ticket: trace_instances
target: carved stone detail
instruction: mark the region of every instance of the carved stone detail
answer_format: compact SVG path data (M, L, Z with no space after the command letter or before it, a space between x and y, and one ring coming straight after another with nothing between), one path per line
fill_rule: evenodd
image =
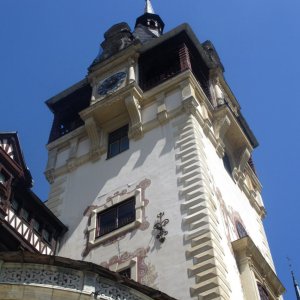
M206 124L199 117L198 104L196 100L191 98L183 102L185 110L190 113L178 128L178 138L176 144L176 159L178 164L180 176L179 181L180 197L182 201L183 223L185 230L185 240L188 246L186 253L187 260L192 260L192 266L188 268L188 275L195 278L195 284L190 287L191 297L197 297L200 299L220 299L229 300L231 292L229 284L226 278L227 271L227 267L225 263L225 255L221 243L221 237L219 233L219 223L217 215L217 208L211 184L212 181L206 159L205 146L203 142L203 136L207 134L202 126Z
M41 269L29 268L16 268L2 267L0 275L0 282L4 283L17 284L25 284L46 285L50 285L65 288L76 290L82 290L82 279L80 275L76 272L72 272L71 270L64 269L51 270L49 267L45 270Z
M135 60L131 58L129 59L128 60L128 82L129 84L134 82L136 81L135 66Z
M3 263L0 274L0 283L15 285L28 285L57 288L71 290L77 293L90 293L94 294L94 299L119 300L139 300L146 299L142 296L140 297L136 292L134 293L128 288L117 283L112 282L93 273L88 274L83 271L79 271L68 268L66 268L42 265L22 264L9 264ZM88 286L85 285L86 278L91 276L92 274L95 279L90 281Z
M224 156L225 152L224 147L225 147L224 143L224 139L225 135L229 129L231 122L228 116L224 116L224 117L217 120L216 120L214 128L215 132L215 135L218 142L217 147L217 153L221 159Z
M90 157L92 160L96 160L100 159L101 155L103 152L100 145L100 139L99 134L95 120L94 121L93 117L89 117L89 118L85 120L85 127L89 137L91 145L90 146Z
M132 294L128 289L115 285L106 283L101 281L101 278L99 278L99 282L97 283L95 295L96 299L115 300L142 300L142 298Z
M241 152L238 163L237 162L237 167L234 168L233 173L233 177L236 182L242 187L244 183L245 179L245 175L244 172L246 165L248 162L251 156L251 152L246 146Z
M50 169L46 171L45 172L45 176L47 180L50 184L53 184L55 179L55 171L53 167L52 169Z
M143 135L143 128L142 123L141 108L138 100L134 95L130 95L125 99L125 103L130 117L131 123L128 134L129 138L138 139L142 137Z
M158 107L157 108L157 117L160 124L162 125L168 122L168 114L165 102L165 95L163 92L156 97Z

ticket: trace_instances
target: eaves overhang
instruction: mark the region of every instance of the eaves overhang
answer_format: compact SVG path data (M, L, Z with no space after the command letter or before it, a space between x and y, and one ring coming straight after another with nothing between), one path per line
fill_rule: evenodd
M77 92L81 89L85 88L85 87L89 86L89 83L86 77L78 82L54 96L45 101L45 102L48 107L53 113L55 112L54 105L56 104L63 99L68 97Z

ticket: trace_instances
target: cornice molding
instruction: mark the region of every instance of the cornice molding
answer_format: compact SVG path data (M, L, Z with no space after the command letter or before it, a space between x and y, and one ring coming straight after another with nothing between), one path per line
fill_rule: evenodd
M232 242L232 247L235 254L237 260L240 265L243 259L247 259L249 265L252 270L255 269L261 276L261 277L265 278L265 281L271 289L274 294L278 297L284 293L285 289L283 285L278 278L276 274L266 260L263 255L260 251L256 246L250 237L246 237Z

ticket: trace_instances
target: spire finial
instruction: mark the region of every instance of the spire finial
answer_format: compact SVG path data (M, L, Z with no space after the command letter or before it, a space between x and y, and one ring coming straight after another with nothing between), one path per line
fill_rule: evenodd
M296 299L299 300L300 300L300 289L295 277L292 267L291 261L287 256L288 263L289 261L289 266L290 268L293 281L293 283L296 295Z
M145 8L144 12L146 13L155 14L153 7L150 0L146 0L145 7Z

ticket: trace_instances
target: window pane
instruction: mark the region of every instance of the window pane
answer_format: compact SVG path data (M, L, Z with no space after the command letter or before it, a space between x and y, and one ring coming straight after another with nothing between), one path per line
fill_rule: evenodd
M50 243L51 241L51 233L47 230L44 229L43 232L43 237L46 242Z
M264 287L259 283L257 284L261 300L270 300L268 293Z
M227 154L225 153L224 157L223 158L223 163L226 170L229 174L230 176L232 172L232 170L230 160Z
M13 197L11 204L11 208L16 212L18 212L20 207L20 205L18 201L14 198Z
M236 228L240 239L241 238L246 237L248 235L244 227L240 222L236 222Z
M119 272L118 273L123 276L127 278L131 278L131 268L126 268L128 269L125 269Z
M126 136L122 138L121 137L120 144L120 152L124 151L128 149L129 149L129 140L127 136Z
M34 230L38 231L36 232L41 232L41 224L36 220L33 221L33 226Z
M25 221L29 222L30 220L30 216L29 212L25 209L23 207L22 212L22 217Z
M116 229L117 227L117 222L116 208L113 208L106 212L100 214L99 217L99 234L100 236L110 232Z
M119 228L134 221L135 221L135 200L134 198L121 205L118 208L118 228Z
M126 125L113 132L112 131L109 135L108 142L108 158L112 157L128 149L129 148L128 131L128 125Z
M110 143L109 153L109 157L115 156L116 155L120 152L119 147L119 141L117 141L115 142L111 144Z

